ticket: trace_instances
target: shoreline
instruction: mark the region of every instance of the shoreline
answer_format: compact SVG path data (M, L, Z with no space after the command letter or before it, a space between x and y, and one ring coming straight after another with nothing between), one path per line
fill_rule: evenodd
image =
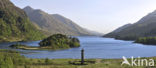
M84 62L85 60L85 64L83 65L81 65L81 59L57 59L41 58L28 58L24 56L22 56L20 52L16 51L6 50L0 50L1 56L0 54L1 58L0 59L3 60L4 60L5 57L11 58L10 61L11 62L13 61L17 63L15 64L14 64L8 62L7 64L9 65L13 64L11 65L15 66L15 68L81 68L79 67L84 68L134 68L132 67L136 68L139 66L132 66L124 64L122 67L121 65L123 61L123 59L85 59ZM136 60L139 61L141 59L147 59L148 62L150 59L154 59L152 60L156 61L156 57L151 57L145 58L147 57L143 57L138 59L137 57ZM147 67L147 68L151 66L141 66L138 68L143 68ZM131 59L129 58L126 60L130 61ZM0 62L5 62L3 61L2 61ZM7 68L6 66L5 68ZM14 59L16 60L13 60ZM20 60L22 61L19 61Z
M84 58L87 59L102 59L111 60L115 60L124 59L122 57L120 58ZM48 58L51 59L81 59L79 58ZM146 57L140 57L139 56L137 57L133 57L136 58L148 58L156 58L156 56ZM46 59L44 58L32 58L24 56L27 57L25 58L34 59ZM132 57L127 57L125 58L130 59ZM25 55L21 55L23 56Z
M53 49L50 47L45 47L33 46L29 46L26 45L18 47L13 47L9 46L12 48L25 50L54 50L55 51L56 50L60 50L69 49L71 48L65 48ZM78 47L74 47L72 48L76 48Z

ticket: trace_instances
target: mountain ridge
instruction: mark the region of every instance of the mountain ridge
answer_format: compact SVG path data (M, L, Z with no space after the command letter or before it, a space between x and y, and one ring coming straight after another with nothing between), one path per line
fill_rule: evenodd
M28 6L22 9L27 13L27 14L31 21L36 24L43 30L50 32L50 34L55 34L59 33L67 35L79 36L80 35L93 35L87 31L83 28L75 23L71 20L59 14L49 14L39 9L33 9L32 7Z
M105 35L103 36L106 37L112 37L117 39L130 40L135 40L140 37L151 37L156 36L156 30L155 32L156 28L156 11L152 11L154 12L148 14L140 19L140 20L128 27L123 29L119 32L115 33L112 32Z

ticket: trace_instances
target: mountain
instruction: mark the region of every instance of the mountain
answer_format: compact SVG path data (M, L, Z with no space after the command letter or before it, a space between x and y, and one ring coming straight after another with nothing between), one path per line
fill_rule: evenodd
M93 35L91 34L83 28L78 25L69 19L62 16L58 14L49 14L43 11L38 9L34 9L29 6L25 7L23 10L25 11L32 22L37 25L43 30L47 32L50 32L50 34L55 34L59 33L67 35L75 35L73 36L82 35Z
M126 24L122 26L113 31L113 33L115 33L119 32L128 27L132 25L133 24Z
M128 27L132 25L133 24L128 23L130 24L126 24L120 27L109 33L103 36L106 37L113 37L111 38L118 36L116 34Z
M4 41L8 42L9 41L20 41L24 40L22 41L26 40L25 41L29 40L27 41L35 40L39 40L44 37L40 32L29 20L25 12L21 9L15 6L14 5L14 4L9 1L11 0L0 0L0 42Z
M105 35L104 37L112 37L117 39L130 40L134 40L140 37L147 37L156 36L156 30L155 32L156 28L156 11L153 11L155 12L150 13L142 18L137 22L133 24L132 24L129 26L121 30L116 32L112 32ZM122 26L121 28L123 28Z

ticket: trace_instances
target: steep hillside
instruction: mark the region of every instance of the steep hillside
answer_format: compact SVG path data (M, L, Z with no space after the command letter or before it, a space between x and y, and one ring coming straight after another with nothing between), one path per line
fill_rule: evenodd
M34 25L32 25L32 22L31 24L27 16L23 10L15 6L14 5L14 4L9 1L11 0L0 0L0 42L5 41L21 41L25 40L26 41L35 40L39 40L44 37L43 36L37 29L36 29Z
M23 9L27 14L32 22L38 25L42 30L50 32L51 34L55 34L59 33L69 35L75 35L73 36L82 35L92 35L87 31L85 30L81 27L69 19L66 18L58 14L49 14L41 10L36 10L28 6Z
M105 35L105 37L113 37L119 39L130 40L134 40L140 37L147 37L156 36L156 30L155 32L156 28L156 11L155 11L151 13L150 13L137 22L128 27L123 29L120 31L115 33L113 32L110 33Z
M126 24L122 26L109 33L103 36L106 37L113 37L111 38L118 36L116 34L123 30L132 25L133 24Z
M115 33L119 32L128 27L132 25L133 24L126 24L122 26L113 31L113 33Z

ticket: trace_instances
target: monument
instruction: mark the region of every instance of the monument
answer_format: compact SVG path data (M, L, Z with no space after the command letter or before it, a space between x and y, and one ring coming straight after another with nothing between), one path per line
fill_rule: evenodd
M81 65L85 64L84 63L84 49L82 49L81 52Z

